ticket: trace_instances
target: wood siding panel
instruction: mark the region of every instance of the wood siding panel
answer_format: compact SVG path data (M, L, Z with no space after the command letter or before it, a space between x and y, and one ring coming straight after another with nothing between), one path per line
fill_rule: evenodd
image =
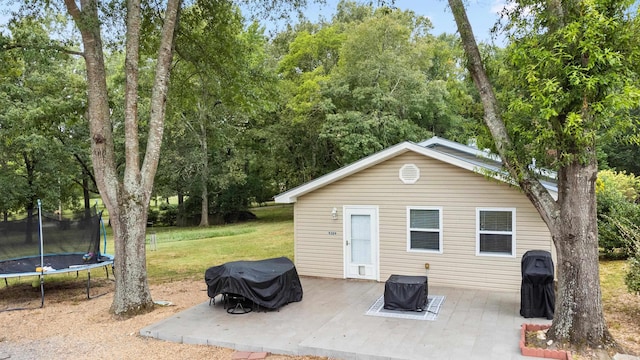
M503 290L518 290L521 282L520 265L521 257L527 250L536 249L551 251L552 244L548 229L526 197L517 189L499 181L411 152L407 152L298 198L295 207L295 258L298 272L303 275L339 278L344 278L343 243L343 205L374 205L379 207L379 281L385 281L391 274L416 275L428 275L430 284L434 285ZM476 210L478 208L516 208L516 257L476 256ZM443 212L443 253L407 252L406 210L408 206L428 206L441 207ZM420 168L420 179L414 184L403 184L399 178L399 168L408 163L414 164ZM338 219L332 220L331 211L334 207L338 209ZM425 263L429 263L431 270L425 271Z

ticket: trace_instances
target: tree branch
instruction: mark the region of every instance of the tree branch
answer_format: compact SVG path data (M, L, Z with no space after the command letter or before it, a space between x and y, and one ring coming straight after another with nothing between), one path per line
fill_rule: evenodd
M151 112L149 122L149 134L145 156L142 166L142 181L144 190L150 194L158 163L164 129L164 122L166 107L166 102L171 66L173 55L175 30L178 22L181 0L168 0L165 13L164 23L162 28L160 46L159 46L154 83L152 90L151 101Z
M558 205L541 183L528 169L528 164L522 164L512 152L513 145L501 116L498 102L483 64L481 55L465 10L462 0L448 0L451 9L455 19L462 42L463 48L468 61L467 66L480 95L484 110L484 120L491 133L498 152L506 169L535 207L547 225L551 228L556 227L559 211Z
M59 45L53 44L41 45L43 44L32 44L8 43L4 44L0 47L0 51L7 51L15 49L26 49L49 50L53 50L71 55L84 56L84 52L77 51L69 49Z

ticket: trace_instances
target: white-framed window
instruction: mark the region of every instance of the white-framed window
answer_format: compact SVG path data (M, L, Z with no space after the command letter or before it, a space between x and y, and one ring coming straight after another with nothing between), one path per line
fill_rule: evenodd
M442 234L442 208L438 207L428 207L412 206L407 208L407 251L418 251L443 253Z
M476 255L489 256L502 256L515 257L516 240L515 237L516 212L516 208L476 208Z

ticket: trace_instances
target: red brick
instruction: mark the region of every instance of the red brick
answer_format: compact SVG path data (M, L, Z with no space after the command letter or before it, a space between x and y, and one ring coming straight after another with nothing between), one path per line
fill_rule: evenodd
M254 352L256 353L251 353L248 358L248 359L253 360L258 360L265 359L268 355L268 353L266 352Z
M535 349L533 348L527 347L523 347L521 350L523 356L535 356Z
M236 351L232 356L232 360L248 359L251 354L251 352L240 351Z

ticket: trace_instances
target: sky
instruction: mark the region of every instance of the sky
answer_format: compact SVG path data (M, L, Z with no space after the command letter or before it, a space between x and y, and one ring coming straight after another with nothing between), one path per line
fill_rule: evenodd
M456 33L457 31L453 16L449 9L447 0L395 0L395 6L403 10L413 10L416 14L426 16L432 21L434 28L432 32L435 36L444 32L449 33ZM491 38L490 30L497 20L499 11L504 7L504 0L465 0L468 15L477 41L489 42ZM308 6L304 12L306 17L313 21L318 20L320 15L329 21L334 14L338 0L325 0L326 4L322 5L314 3ZM0 27L4 26L8 20L7 10L11 8L4 8L0 10ZM372 2L370 0L356 0L357 2L366 3ZM497 41L498 44L502 41Z
M444 33L457 33L456 25L451 12L448 6L447 0L395 0L395 6L400 9L405 10L413 10L416 14L425 16L429 18L433 24L434 28L432 32L435 36ZM477 40L482 41L489 42L491 38L490 30L498 19L499 13L504 6L504 0L466 0L465 2L467 13ZM316 20L320 15L329 20L335 12L336 6L339 0L326 0L326 5L311 4L305 12L305 16L311 20ZM359 0L357 2L368 3L371 1Z

